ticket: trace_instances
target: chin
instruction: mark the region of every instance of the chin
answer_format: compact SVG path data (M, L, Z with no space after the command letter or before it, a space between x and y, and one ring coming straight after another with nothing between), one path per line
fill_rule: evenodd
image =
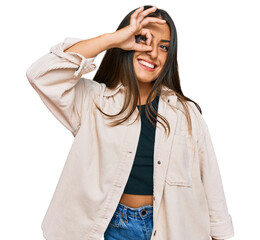
M152 83L154 81L153 78L149 78L145 77L141 76L143 77L136 75L136 78L139 82L144 83Z

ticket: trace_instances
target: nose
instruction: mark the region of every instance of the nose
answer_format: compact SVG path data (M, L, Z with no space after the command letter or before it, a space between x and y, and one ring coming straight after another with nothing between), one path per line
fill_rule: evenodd
M148 56L149 54L150 56L150 57L154 59L157 58L158 52L158 50L156 44L151 43L152 49L153 50L147 51Z

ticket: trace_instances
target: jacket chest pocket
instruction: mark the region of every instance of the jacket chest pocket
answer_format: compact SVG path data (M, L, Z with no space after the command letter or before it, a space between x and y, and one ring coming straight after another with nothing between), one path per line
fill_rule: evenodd
M185 135L174 135L173 140L172 148L171 150L169 162L166 177L166 182L170 185L182 186L187 187L191 187L192 180L191 176L192 172L192 168L194 149L194 144L192 138L189 137L191 136Z

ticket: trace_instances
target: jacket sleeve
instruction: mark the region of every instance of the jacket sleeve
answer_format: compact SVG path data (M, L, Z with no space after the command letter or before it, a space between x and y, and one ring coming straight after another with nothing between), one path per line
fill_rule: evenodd
M210 225L210 234L212 238L219 239L225 239L230 238L234 236L234 232L232 220L231 216L228 212L222 181L218 164L216 156L210 134L207 125L202 118L204 129L203 136L199 145L199 155L201 166L201 175L208 204L209 209Z
M74 137L80 128L83 110L88 108L90 104L90 99L99 94L100 84L92 80L81 78L83 74L93 71L96 67L96 66L93 62L95 58L87 58L77 53L63 51L78 42L84 40L77 38L65 38L64 41L51 47L50 51L35 62L26 70L26 75L30 83L39 95L42 100L47 107L53 114L67 129L71 131Z

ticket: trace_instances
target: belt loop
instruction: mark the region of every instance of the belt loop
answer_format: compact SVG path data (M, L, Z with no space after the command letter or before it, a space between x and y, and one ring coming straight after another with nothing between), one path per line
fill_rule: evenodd
M122 218L126 220L124 221L127 222L127 217L126 210L127 212L127 207L124 206L122 213Z

